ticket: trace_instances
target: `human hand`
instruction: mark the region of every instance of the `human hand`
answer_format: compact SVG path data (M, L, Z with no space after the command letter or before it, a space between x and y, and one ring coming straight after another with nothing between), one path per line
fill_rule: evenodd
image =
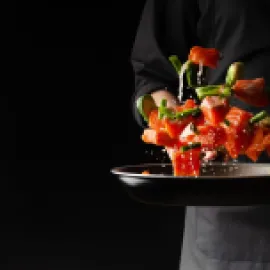
M167 107L172 108L174 108L179 105L179 101L178 101L177 97L176 97L168 91L164 89L160 90L158 90L152 93L151 95L153 98L157 106L160 106L162 100L167 100Z

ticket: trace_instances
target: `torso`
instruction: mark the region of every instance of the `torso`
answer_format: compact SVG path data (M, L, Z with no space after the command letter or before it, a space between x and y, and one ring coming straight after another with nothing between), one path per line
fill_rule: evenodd
M181 270L237 270L270 270L270 206L250 207L188 207L187 211ZM219 67L209 73L209 84L221 83L224 79L228 66L235 61L243 61L245 65L245 78L250 79L258 77L264 77L269 88L270 86L270 18L269 14L270 6L270 0L198 0L202 16L198 24L198 32L202 46L218 48L225 56L220 62ZM259 110L233 99L233 103L255 113ZM269 158L265 157L258 162L270 162ZM270 112L270 108L266 109Z

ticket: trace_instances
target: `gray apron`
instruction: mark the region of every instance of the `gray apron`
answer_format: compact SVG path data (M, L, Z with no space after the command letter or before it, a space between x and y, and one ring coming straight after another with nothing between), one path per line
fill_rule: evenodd
M270 270L270 206L219 207L187 207L186 214L182 252L180 266L180 270ZM267 2L262 0L252 1L246 0L243 10L247 11L246 15L240 8L244 0L217 0L212 2L212 8L216 14L212 26L212 33L215 33L214 44L209 44L223 51L225 56L217 70L210 72L209 76L210 84L224 81L225 73L229 64L234 61L241 60L245 62L245 78L265 77L267 85L270 86L270 17L258 19L262 13L255 16L258 22L251 21L255 19L250 16L252 10L256 13L255 5L261 6ZM221 34L226 32L226 27L218 11L224 4L232 6L232 12L230 20L236 20L237 12L240 20L233 31L231 27L231 35L236 35L232 42L226 43L226 38L221 38ZM261 110L253 108L237 100L232 100L233 104L255 113ZM270 163L270 158L265 155L258 162L263 162ZM250 162L248 159L242 158L241 162ZM270 108L266 109L270 112Z
M256 207L187 207L184 238L180 270L197 270L201 269L206 270L270 270L270 207L266 206L260 206Z

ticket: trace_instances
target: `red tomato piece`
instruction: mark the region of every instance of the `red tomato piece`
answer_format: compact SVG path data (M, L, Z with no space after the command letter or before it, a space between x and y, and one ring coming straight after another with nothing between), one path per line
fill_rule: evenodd
M254 136L249 146L245 152L245 155L255 162L257 161L261 153L264 151L265 147L264 142L264 138L263 129L259 127L257 127L254 132Z
M227 137L225 131L222 127L218 126L212 126L206 125L204 126L199 126L197 127L198 133L192 140L192 142L199 142L201 143L203 148L208 150L212 150L215 149L220 146L224 145Z
M172 158L173 170L174 176L199 176L201 163L200 154L201 153L200 149L193 149L183 152L179 150L174 152Z
M248 126L249 122L253 115L251 113L239 108L235 107L231 107L225 117L225 118L228 122L228 128L231 129L235 129L237 130L246 128Z
M183 106L183 110L195 108L197 107L197 105L194 99L187 99L183 105L182 108Z
M224 129L226 133L226 138L225 147L232 159L236 159L240 154L244 154L251 141L253 136L253 128L249 125L249 121L252 116L252 114L246 111L236 107L232 107L227 114L225 118L228 123L227 125L223 124Z
M263 144L263 145L268 155L270 156L270 134L268 134L264 137Z
M217 126L218 124L224 120L225 116L229 109L229 104L228 99L222 97L216 96L209 96L204 98L201 104L201 109L204 116L207 122L211 125Z
M185 110L194 108L198 107L198 106L195 101L196 100L191 99L187 99L184 104L180 105L181 106L176 106L175 110L178 112L181 112Z
M265 147L270 146L270 134L268 134L264 137L263 142L263 144Z
M237 98L248 104L253 106L260 107L269 106L270 104L270 98L265 89L265 82L264 78L255 78L257 79L247 80L237 80L235 84L232 88Z
M148 125L151 129L158 130L163 129L164 127L164 122L161 118L160 120L158 116L158 111L157 109L150 111Z
M164 119L164 127L166 131L169 135L171 138L175 138L175 139L179 137L180 133L184 130L185 126L190 122L190 118L189 117L183 120L174 120Z
M173 139L168 135L166 131L161 130L145 129L141 137L142 141L146 143L158 145L159 146L174 147L174 146L179 144L178 141L179 140Z
M196 64L200 64L200 63L204 66L206 66L212 68L216 68L217 66L217 64L220 58L220 53L217 49L213 48L205 48L198 46L194 46L190 51L188 58L190 61Z

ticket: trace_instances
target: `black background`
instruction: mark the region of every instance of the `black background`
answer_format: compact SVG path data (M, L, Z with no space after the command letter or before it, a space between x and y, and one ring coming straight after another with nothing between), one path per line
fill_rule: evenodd
M36 1L37 3L16 2L15 67L16 90L10 92L9 99L2 98L4 104L8 104L8 110L5 111L12 129L8 137L14 141L9 147L10 160L16 162L16 174L11 162L5 203L8 215L4 222L7 254L3 269L77 269L116 269L120 270L163 269L178 269L182 235L184 209L176 207L172 208L140 204L130 199L116 178L110 174L110 167L156 161L155 157L149 155L152 149L159 153L158 149L146 147L140 140L141 129L134 120L131 108L131 98L134 91L133 74L129 59L144 1L102 1L96 2L70 1ZM16 154L15 151L15 120L16 122Z

